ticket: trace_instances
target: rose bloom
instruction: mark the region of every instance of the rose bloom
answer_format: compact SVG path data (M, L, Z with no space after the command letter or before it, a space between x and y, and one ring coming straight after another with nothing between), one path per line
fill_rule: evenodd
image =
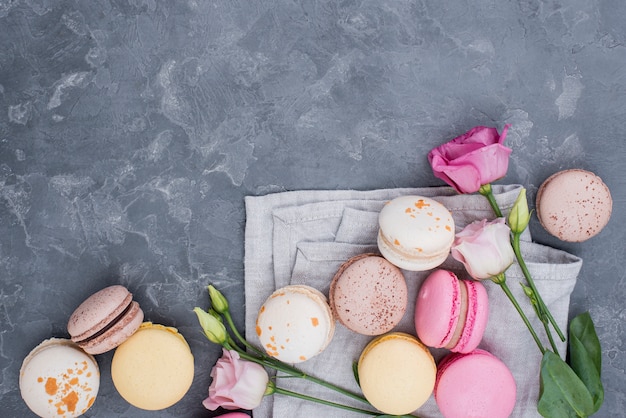
M486 220L476 221L466 226L462 231L457 234L451 250L452 257L464 264L465 268L471 277L478 280L491 278L503 272L513 263L515 256L510 241L510 229L505 223L505 218L498 218L490 222Z
M219 416L219 418L250 418L249 415L246 414L241 412L230 412L232 413L227 413Z
M500 136L495 128L479 126L456 138L451 141L431 150L427 156L435 176L444 181L460 193L474 193L481 187L505 176L508 168L509 156L512 150L502 145L506 137L507 132L510 125L506 125Z
M261 365L245 360L240 359L239 355L236 351L223 349L223 355L217 362L211 372L212 382L209 388L209 397L203 401L203 405L210 410L214 410L220 407L227 409L253 409L260 404L266 390L269 379L266 371Z

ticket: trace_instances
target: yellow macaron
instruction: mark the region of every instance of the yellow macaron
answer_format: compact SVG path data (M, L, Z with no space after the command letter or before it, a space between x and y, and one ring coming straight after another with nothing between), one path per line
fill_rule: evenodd
M182 335L174 328L148 322L144 322L136 332L116 349L112 362L111 369L112 380L116 389L123 398L132 405L145 410L161 410L173 405L181 399L189 389L192 383L194 374L194 359L188 344Z
M365 348L361 354L358 364L358 372L361 389L366 399L376 408L385 414L398 415L408 414L422 406L429 398L434 388L436 377L436 365L433 357L428 349L414 336L398 332L392 332L373 339Z

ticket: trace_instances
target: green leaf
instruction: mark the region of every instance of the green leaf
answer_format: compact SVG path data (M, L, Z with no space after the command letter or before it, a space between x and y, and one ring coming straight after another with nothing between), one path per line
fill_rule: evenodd
M594 325L589 312L585 312L573 318L570 323L570 336L574 335L582 342L590 356L597 370L601 372L601 362L602 354L599 339L596 333Z
M353 374L356 382L359 387L360 387L360 381L358 371L358 362L353 362L352 365Z
M569 342L570 358L570 364L572 369L586 386L592 397L594 405L594 413L600 408L604 399L604 391L601 379L601 349L600 345L591 316L586 312L575 317L570 324Z
M540 375L541 379L541 386L540 397L537 408L539 413L545 417L555 418L586 417L594 413L594 404L591 395L585 385L572 369L557 355L550 351L546 351L542 358Z

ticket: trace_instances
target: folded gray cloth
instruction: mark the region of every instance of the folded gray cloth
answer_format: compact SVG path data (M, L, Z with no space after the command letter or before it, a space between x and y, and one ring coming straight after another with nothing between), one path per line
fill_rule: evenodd
M331 279L341 264L350 257L366 252L376 252L377 216L385 202L396 197L410 194L431 197L443 203L452 213L458 231L472 221L495 217L484 196L477 195L459 195L449 187L356 191L301 191L280 193L257 197L246 197L245 266L246 334L248 341L259 344L254 331L258 308L275 289L291 284L307 284L327 294ZM491 352L507 364L515 377L518 388L517 401L512 417L537 417L536 407L539 389L540 353L517 313L499 287L491 282L485 282L490 299L490 318L480 347ZM522 249L528 266L544 299L562 328L566 328L570 295L574 287L582 262L579 258L561 251L533 243L527 231L523 237ZM323 353L299 365L304 371L355 392L359 392L351 367L371 337L355 334L338 323L333 341ZM357 414L281 395L267 397L253 412L254 418L315 417L323 415L328 418L353 417ZM317 397L366 409L365 405L301 379L277 378L277 386ZM409 305L404 318L395 329L415 335L413 316L415 295L428 272L404 272L409 290ZM509 286L525 310L539 334L543 335L542 329L518 283L524 278L516 264L506 272ZM501 207L507 214L521 189L520 185L496 186L492 188ZM441 417L432 396L415 414L422 417ZM441 267L454 271L466 278L462 265L449 257ZM432 349L435 359L439 360L448 351L441 349ZM560 350L564 351L565 345L561 343Z

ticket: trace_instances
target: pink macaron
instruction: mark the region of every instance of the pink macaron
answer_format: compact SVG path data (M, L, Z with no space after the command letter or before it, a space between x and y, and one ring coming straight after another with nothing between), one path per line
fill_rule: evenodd
M100 354L111 350L118 346L132 335L139 327L143 321L144 315L138 303L133 300L133 296L124 286L114 285L105 288L93 294L78 306L69 319L67 328L72 340L86 352L90 354Z
M468 353L452 353L442 359L438 366L437 378L434 390L435 399L440 411L445 418L477 417L502 418L509 417L515 407L517 388L513 375L505 364L495 356L486 351L478 349Z
M479 345L486 327L489 313L488 295L485 288L480 282L467 280L459 280L455 274L449 271L439 269L431 273L421 286L416 299L415 324L417 334L421 341L428 346L435 348L446 348L454 352L465 353L472 351Z
M379 255L373 254L362 254L351 258L342 264L331 282L329 294L330 305L334 316L342 325L357 333L370 336L383 334L390 331L400 322L406 310L408 301L408 290L404 276L400 269Z

